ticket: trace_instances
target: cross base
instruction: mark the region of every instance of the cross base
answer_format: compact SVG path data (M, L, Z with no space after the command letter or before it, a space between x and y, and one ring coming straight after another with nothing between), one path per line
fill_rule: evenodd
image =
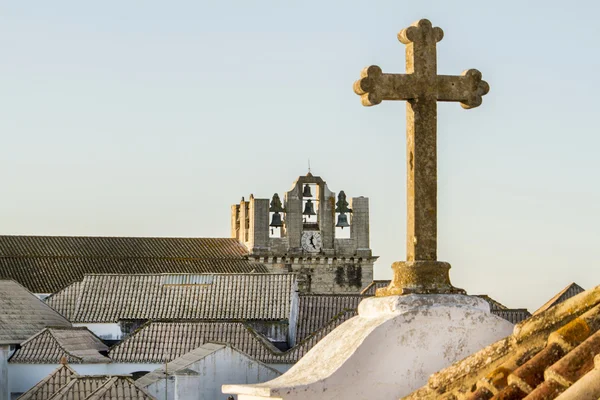
M434 261L400 261L392 263L392 268L394 272L394 276L389 286L376 290L376 296L380 297L411 294L466 294L465 290L453 287L450 281L449 274L450 264L446 262Z

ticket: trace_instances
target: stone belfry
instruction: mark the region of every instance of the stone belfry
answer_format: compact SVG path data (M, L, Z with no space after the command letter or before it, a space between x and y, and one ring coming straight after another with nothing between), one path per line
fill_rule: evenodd
M284 193L282 200L276 192L271 199L257 199L252 194L247 202L243 197L239 204L232 205L231 222L231 236L239 240L248 248L250 260L267 266L272 273L297 272L300 291L307 293L358 293L373 280L373 265L377 257L372 255L369 240L369 203L366 197L352 197L347 199L343 190L336 194L329 189L325 181L320 176L313 176L310 172L305 176L300 176L294 183L290 191Z

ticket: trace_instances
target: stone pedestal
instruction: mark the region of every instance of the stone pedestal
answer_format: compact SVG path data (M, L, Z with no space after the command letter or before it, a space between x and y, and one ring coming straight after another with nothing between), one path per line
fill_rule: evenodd
M378 297L403 295L410 294L467 294L463 289L456 288L451 285L449 274L450 264L446 262L434 261L401 261L392 263L392 268L394 275L388 287L379 289L375 292Z
M367 298L359 306L359 315L345 322L323 339L293 367L283 375L266 383L250 385L223 385L223 392L227 394L237 394L239 400L280 399L290 400L311 399L344 399L395 400L424 385L431 374L512 333L513 324L490 313L488 303L479 298L459 294L413 295Z

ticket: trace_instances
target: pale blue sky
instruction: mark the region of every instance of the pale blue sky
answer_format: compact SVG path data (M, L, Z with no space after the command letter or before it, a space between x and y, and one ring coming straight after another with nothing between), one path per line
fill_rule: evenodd
M0 7L0 127L1 137L0 234L176 236L229 236L229 205L252 193L261 198L288 190L296 177L306 173L307 158L334 191L345 190L349 196L367 195L371 202L371 243L375 254L382 256L376 267L377 278L390 277L389 264L405 258L405 104L391 102L364 109L351 87L363 67L377 63L385 72L404 72L404 46L396 40L397 32L419 18L427 18L446 32L438 47L438 73L457 74L468 68L478 68L492 88L480 108L466 111L453 102L439 105L439 257L452 264L451 281L471 293L487 293L509 306L536 308L573 280L586 288L600 284L600 137L597 126L600 59L600 3L592 1L460 1L192 1L165 2L147 1L70 1L4 2Z

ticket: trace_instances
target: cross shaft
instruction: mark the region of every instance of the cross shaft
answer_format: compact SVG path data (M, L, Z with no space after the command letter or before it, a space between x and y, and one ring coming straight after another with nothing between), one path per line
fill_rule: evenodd
M406 74L386 74L377 66L366 67L361 73L361 77L354 85L354 91L361 96L362 105L369 106L378 104L385 100L407 100L406 110L407 172L407 263L429 262L428 266L437 261L437 141L436 137L437 123L437 101L460 102L463 108L474 108L481 104L482 98L489 90L488 84L483 80L480 72L473 69L466 71L460 76L437 75L436 43L443 38L442 28L432 26L430 21L423 19L398 33L398 38L406 47Z

